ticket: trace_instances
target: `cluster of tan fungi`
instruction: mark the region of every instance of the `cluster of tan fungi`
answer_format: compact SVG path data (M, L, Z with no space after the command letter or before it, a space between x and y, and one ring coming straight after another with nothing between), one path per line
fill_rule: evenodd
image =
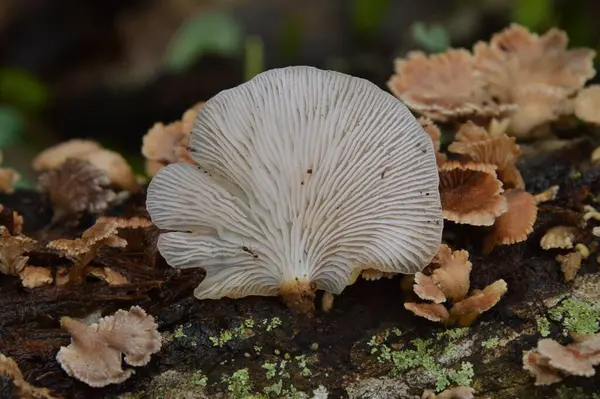
M566 33L557 29L552 29L540 36L519 25L514 24L508 28L494 35L489 42L477 42L471 51L464 49L451 49L443 53L428 56L421 52L412 52L404 59L396 60L395 73L388 82L389 89L413 110L436 121L443 122L469 119L486 121L492 118L507 118L508 133L519 138L532 138L549 130L543 128L552 122L573 115L590 123L600 123L597 110L600 103L600 88L594 85L583 90L584 83L595 75L592 61L596 51L589 49L567 49L568 39Z
M551 339L543 339L538 342L536 349L525 352L523 356L523 361L524 369L529 371L536 379L535 385L549 385L562 381L567 375L592 377L596 373L594 366L600 364L600 333L595 334L574 335L574 342L565 346Z

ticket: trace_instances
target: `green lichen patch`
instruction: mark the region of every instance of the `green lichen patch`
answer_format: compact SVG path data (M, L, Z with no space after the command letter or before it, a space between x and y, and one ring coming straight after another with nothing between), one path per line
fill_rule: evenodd
M267 332L270 332L282 325L281 319L277 317L274 317L270 319L263 319L261 323L255 323L255 321L251 319L244 320L238 327L231 329L221 331L218 336L212 336L208 338L214 347L223 347L229 342L235 339L244 340L253 336L262 329Z
M486 349L493 349L500 345L500 339L497 337L493 337L481 342L481 346Z
M563 328L564 336L569 333L592 334L600 331L600 304L594 302L577 300L571 298L567 298L548 312L550 319L561 324Z
M471 341L457 343L458 339L467 335L469 329L457 329L456 331L448 330L438 335L436 340L418 338L414 339L407 345L398 349L397 345L389 342L390 334L388 329L381 334L373 336L367 343L370 348L370 353L375 356L378 363L391 365L390 376L394 377L403 374L408 371L421 368L434 379L436 391L440 391L452 385L459 385L470 386L474 375L473 366L470 362L462 362L459 367L452 367L448 365L469 354L468 347L473 345ZM434 355L441 352L441 355ZM450 342L446 342L449 338Z

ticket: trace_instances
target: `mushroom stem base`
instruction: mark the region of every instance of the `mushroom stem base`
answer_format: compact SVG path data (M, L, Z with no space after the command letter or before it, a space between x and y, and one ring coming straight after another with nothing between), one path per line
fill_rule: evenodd
M281 287L279 293L284 303L292 310L299 313L307 315L312 315L315 310L315 306L314 302L316 293L315 287L307 281L296 280L285 284Z

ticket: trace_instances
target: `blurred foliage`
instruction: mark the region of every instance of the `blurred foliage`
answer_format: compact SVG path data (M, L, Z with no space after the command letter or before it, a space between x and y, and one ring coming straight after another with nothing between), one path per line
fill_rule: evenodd
M175 34L167 48L165 56L165 63L168 70L174 72L183 72L190 68L204 53L212 53L227 56L232 56L238 53L241 48L243 40L242 27L232 16L223 12L202 12L185 21Z
M450 47L450 39L447 30L442 26L438 24L425 25L423 22L415 22L410 28L411 37L415 44L428 52L441 52Z
M299 14L289 14L286 19L283 25L282 31L280 35L280 40L279 45L282 56L286 60L292 61L296 58L299 52L304 29L304 21Z
M40 110L47 104L49 95L48 90L45 84L33 75L25 71L11 68L0 69L0 101L10 104L25 112L36 111Z
M248 36L245 41L244 71L244 80L249 80L258 74L264 71L264 47L263 42L259 36Z
M24 124L24 116L19 110L12 106L8 105L0 105L0 149L14 145L19 141L19 137L22 132Z
M554 15L553 0L516 0L511 11L511 20L522 25L527 27L532 30L546 30L549 26L553 25L555 19Z
M351 9L352 26L359 35L368 37L370 36L374 36L379 30L383 20L390 5L390 0L352 0Z

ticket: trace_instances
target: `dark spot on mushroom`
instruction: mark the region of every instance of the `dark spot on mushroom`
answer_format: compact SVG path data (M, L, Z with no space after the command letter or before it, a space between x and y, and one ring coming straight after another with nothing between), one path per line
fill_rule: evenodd
M249 249L245 246L243 246L242 249L243 251L248 252L249 252Z
M253 254L253 256L255 259L259 257L258 256L257 254Z
M313 171L312 168L308 168L310 169L307 169L307 174L312 174Z
M301 181L301 185L304 185L304 181Z
M429 193L424 194L427 196L428 196L431 194Z

